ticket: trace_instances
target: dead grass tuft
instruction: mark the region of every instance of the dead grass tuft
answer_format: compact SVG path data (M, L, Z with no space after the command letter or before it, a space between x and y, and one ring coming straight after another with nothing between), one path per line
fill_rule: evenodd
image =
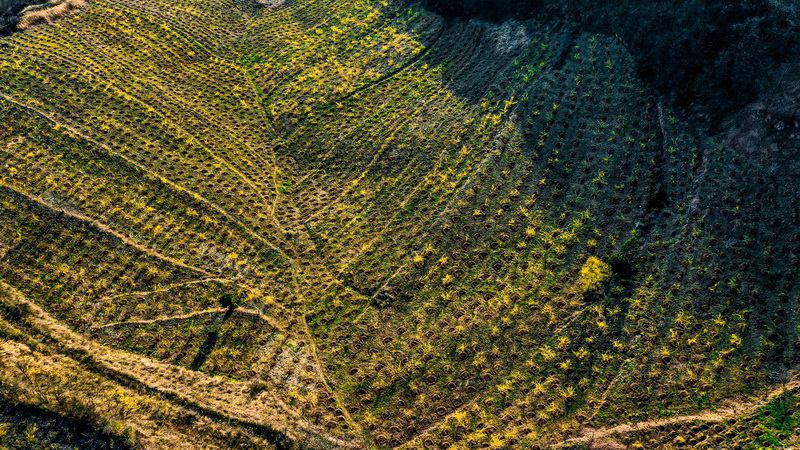
M78 10L88 7L88 0L64 0L57 3L49 3L38 9L31 9L25 12L19 21L18 28L23 30L40 25L50 24L72 12Z
M276 8L284 5L285 1L286 0L256 0L259 4L268 8Z

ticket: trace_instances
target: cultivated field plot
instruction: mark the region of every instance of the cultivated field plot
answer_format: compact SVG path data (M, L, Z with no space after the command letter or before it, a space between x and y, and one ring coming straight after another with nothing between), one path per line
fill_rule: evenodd
M445 20L407 1L367 0L181 0L93 0L83 9L0 40L0 405L25 405L27 413L0 408L0 439L22 439L29 428L19 417L46 417L28 438L48 442L64 438L64 429L85 422L97 435L70 437L77 445L197 448L579 448L601 442L610 448L782 446L796 438L795 385L789 374L798 357L798 238L800 150L789 129L769 135L698 136L639 82L629 54L615 39L531 21L499 24ZM759 154L745 154L747 140L760 139Z

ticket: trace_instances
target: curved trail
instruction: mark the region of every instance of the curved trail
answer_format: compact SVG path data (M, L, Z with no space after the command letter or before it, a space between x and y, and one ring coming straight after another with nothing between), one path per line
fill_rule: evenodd
M287 257L283 250L271 241L257 233L225 209L207 199L199 193L173 181L160 173L147 167L105 144L93 138L64 122L57 120L55 116L35 106L28 104L0 91L0 99L7 101L17 106L28 110L34 113L53 124L61 127L73 135L101 149L109 155L119 158L127 164L138 169L146 175L158 180L176 192L185 194L213 210L245 231L250 235L277 252L283 257Z
M73 331L26 298L12 286L0 280L0 296L4 289L8 295L0 297L2 301L23 305L27 311L25 321L29 326L50 337L61 344L57 351L82 353L88 356L79 363L87 365L89 369L119 383L128 384L146 391L152 391L175 403L192 409L213 419L222 420L249 428L254 428L271 433L281 430L290 439L300 441L308 435L316 436L337 448L358 448L357 443L347 439L333 436L303 418L300 413L286 404L278 397L265 392L254 398L250 393L250 386L246 383L211 376L147 358L143 356L111 349Z
M767 393L767 395L758 401L752 402L743 401L732 403L716 411L708 411L662 419L656 419L629 424L625 424L598 429L584 429L580 436L568 439L554 444L551 448L564 448L570 446L587 444L618 435L622 435L654 429L663 426L667 426L690 422L709 422L716 423L725 421L729 419L747 415L782 395L796 391L800 388L800 379L796 378L785 385L775 388Z
M131 325L145 325L163 322L186 320L192 318L201 316L226 312L229 309L220 307L194 311L189 313L171 316L159 317L151 319L144 319L112 322L98 326L93 326L89 329L95 330L99 330L124 326Z
M188 313L169 316L158 317L150 319L135 319L123 321L113 322L97 326L92 326L90 330L99 330L124 326L146 325L164 322L185 320L196 317L213 314L220 314L228 312L228 308L219 307L193 311ZM268 316L255 309L245 308L235 308L232 313L252 316L264 321L274 328L282 332L287 332L286 327Z
M165 255L134 240L106 224L79 212L57 206L40 197L17 189L11 186L0 183L0 189L5 189L14 193L39 206L48 210L61 213L68 217L84 223L94 228L103 233L108 234L113 236L126 245L142 253L163 261L175 266L209 277L213 277L213 274L202 268L190 265L172 257Z
M168 292L172 290L177 289L197 284L213 283L230 284L236 280L233 278L204 278L173 284L161 288L148 291L140 291L128 292L106 296L99 298L98 301L106 301L129 297L143 297L156 294Z

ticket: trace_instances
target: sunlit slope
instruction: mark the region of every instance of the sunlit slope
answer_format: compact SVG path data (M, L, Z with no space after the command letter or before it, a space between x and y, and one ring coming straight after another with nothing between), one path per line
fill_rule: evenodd
M61 21L0 39L0 274L12 303L28 300L44 310L27 319L5 314L2 319L47 342L63 340L91 355L90 362L54 345L48 349L51 359L72 358L70 373L95 377L240 431L243 446L294 441L313 447L550 446L580 434L580 429L703 412L727 398L760 392L795 363L798 193L789 182L799 173L796 142L781 134L769 137L732 133L712 138L698 137L638 81L630 57L614 39L530 21L493 24L445 20L405 2L291 0L276 8L219 0L100 2ZM167 438L145 420L136 429L143 443L157 446ZM5 357L29 361L12 332ZM100 414L126 423L129 412L122 406ZM219 446L216 436L190 430L200 440ZM22 392L30 388L18 374L10 384Z

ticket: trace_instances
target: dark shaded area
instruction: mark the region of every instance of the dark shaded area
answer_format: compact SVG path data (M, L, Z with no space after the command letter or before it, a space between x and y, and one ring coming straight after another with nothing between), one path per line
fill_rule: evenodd
M6 36L12 34L16 29L17 24L19 20L19 13L28 6L46 3L46 0L0 0L0 36Z
M422 0L427 7L446 16L498 20L529 17L574 23L582 30L619 36L637 60L639 75L682 111L708 117L711 124L748 104L780 77L780 66L798 50L800 15L800 4L783 0L748 0L740 2L685 0L679 2L634 0L612 1L576 0L572 1L540 0L501 1L497 0Z
M200 369L216 346L219 339L219 330L224 323L229 319L235 310L232 300L229 306L225 306L227 309L224 315L220 318L214 321L209 327L209 331L204 341L201 345L195 357L190 365L190 369L195 370L200 370ZM224 301L222 298L221 303Z
M476 17L491 20L501 20L511 18L523 19L531 17L541 6L542 0L511 0L507 1L497 0L423 0L424 5L431 10L435 11L443 15L453 17Z
M714 120L748 104L774 81L774 76L779 66L798 48L798 4L789 2L756 0L738 2L689 0L680 2L631 0L619 2L595 2L580 0L569 2L566 7L554 2L547 13L567 16L592 30L620 36L637 59L639 74L680 108L710 114Z
M226 292L220 296L219 301L221 306L229 310L233 310L239 302L237 298L232 293Z
M658 191L654 193L648 201L647 208L646 208L648 212L653 211L658 211L662 210L670 204L669 194L662 190L658 190Z
M574 28L567 29L563 34L558 52L553 60L551 67L556 70L562 69L567 59L571 52L579 33L579 29L572 27Z
M59 449L63 448L106 449L126 449L131 448L128 444L118 437L96 430L90 421L81 419L62 417L46 410L22 405L15 405L0 398L0 422L4 427L5 433L0 436L0 448Z
M200 347L197 354L190 365L190 369L197 371L204 364L211 352L216 346L216 344L219 339L219 333L217 329L212 329L208 334L202 345Z

